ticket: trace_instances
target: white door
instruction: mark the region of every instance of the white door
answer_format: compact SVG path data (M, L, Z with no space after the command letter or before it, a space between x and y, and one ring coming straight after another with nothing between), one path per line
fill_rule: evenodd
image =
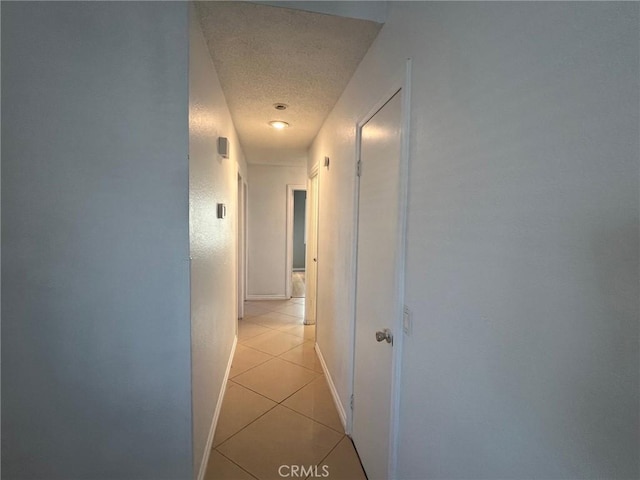
M307 220L306 265L305 280L306 284L305 313L305 318L304 323L308 325L316 323L317 274L317 239L318 235L317 231L318 219L318 176L316 172L309 180L307 202Z
M352 436L369 480L379 480L388 478L390 447L390 432L393 360L393 340L389 344L382 334L395 325L400 303L396 280L401 273L399 254L402 235L400 208L402 103L400 90L362 127L358 211L354 378L353 421ZM401 332L391 332L391 335L401 335Z

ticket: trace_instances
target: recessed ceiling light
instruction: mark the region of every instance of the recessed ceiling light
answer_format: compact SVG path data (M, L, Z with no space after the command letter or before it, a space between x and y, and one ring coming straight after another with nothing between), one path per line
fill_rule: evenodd
M289 125L287 122L281 121L270 121L269 123L273 128L281 130L282 129L289 127Z
M275 109L280 111L285 110L288 108L288 105L283 103L277 103L273 105Z

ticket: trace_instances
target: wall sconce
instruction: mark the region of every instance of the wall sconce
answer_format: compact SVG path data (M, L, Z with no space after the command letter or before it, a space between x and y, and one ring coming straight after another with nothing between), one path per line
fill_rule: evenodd
M227 159L229 158L229 142L227 138L225 137L219 137L218 140L218 152L221 157Z
M324 168L325 166L328 170L330 162L330 158L328 157L324 157Z

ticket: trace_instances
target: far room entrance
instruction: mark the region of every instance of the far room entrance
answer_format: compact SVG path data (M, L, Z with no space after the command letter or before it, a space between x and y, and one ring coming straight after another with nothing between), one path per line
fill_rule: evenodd
M306 200L307 194L305 186L297 185L288 185L288 223L287 242L288 246L287 257L289 268L287 269L288 281L287 293L290 298L304 298L306 291L305 287L306 283L306 215Z

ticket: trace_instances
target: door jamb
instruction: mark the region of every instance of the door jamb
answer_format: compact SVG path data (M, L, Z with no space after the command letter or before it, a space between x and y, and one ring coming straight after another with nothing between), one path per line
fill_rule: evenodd
M292 283L293 261L293 240L294 208L294 191L307 191L307 185L289 184L287 186L287 210L286 233L286 244L285 293L286 298L289 299L292 297Z
M247 209L246 198L247 184L242 174L238 171L238 179L237 183L238 187L237 198L238 203L237 210L238 215L236 228L237 228L236 238L237 252L237 273L238 277L236 282L237 288L237 318L244 318L244 302L246 298L247 274L246 263L247 250L246 246L247 232Z
M313 312L313 324L317 326L318 281L318 266L319 264L317 260L318 252L319 226L319 183L320 181L318 164L317 163L309 170L307 181L307 209L306 216L307 226L305 233L307 236L307 245L309 240L309 231L311 227L309 220L311 217L310 213L311 205L315 203L315 210L314 214L315 226L315 240L314 238L316 252L315 263L315 281L314 304L315 312ZM310 198L309 193L311 190L311 183L315 177L316 180L315 199ZM307 308L309 303L305 301L305 318L304 322L307 326L308 314ZM310 259L314 261L307 250L305 257L308 265ZM308 286L308 281L305 282ZM308 291L305 296L308 296Z
M410 111L412 58L407 58L403 69L396 77L387 91L373 107L356 123L356 151L354 171L358 168L357 164L361 156L362 128L398 91L402 90L402 122L400 168L398 232L399 239L396 269L396 289L395 294L396 302L396 314L392 324L394 339L392 366L391 402L389 425L389 447L388 478L392 480L396 478L397 460L397 450L400 410L401 361L404 338L403 322L405 287L406 221L408 201L408 180L410 145ZM354 235L352 247L352 264L350 338L351 357L350 374L350 398L354 399L356 312L357 252L358 238L359 176L355 174L354 201ZM347 411L347 434L351 435L353 430L353 401Z

